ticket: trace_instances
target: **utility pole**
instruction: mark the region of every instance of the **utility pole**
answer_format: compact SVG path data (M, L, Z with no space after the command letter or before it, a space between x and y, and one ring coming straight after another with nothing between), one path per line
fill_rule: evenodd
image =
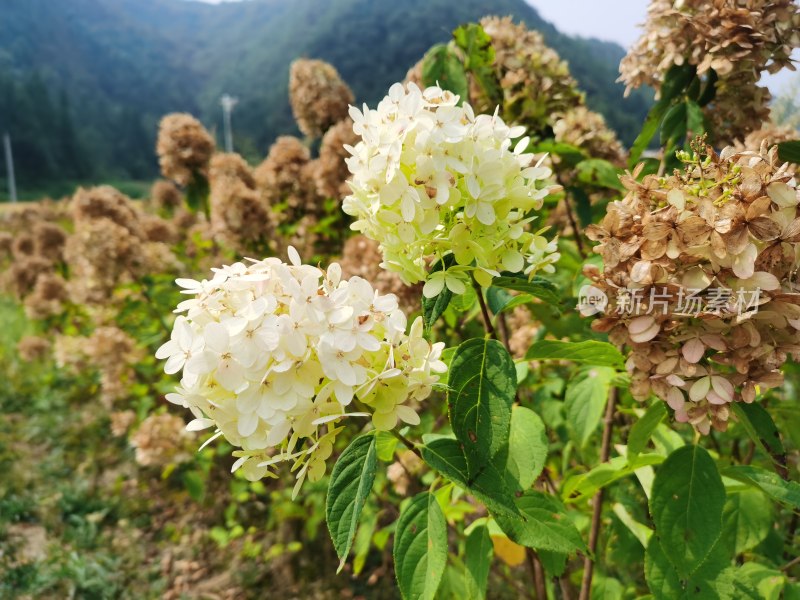
M17 194L14 169L11 144L9 135L6 131L3 136L3 142L6 166L7 177L10 201L13 203L17 203Z
M221 97L220 104L222 105L223 113L224 137L224 144L226 152L233 152L233 140L231 124L231 114L234 107L238 102L238 99L227 94L225 94Z

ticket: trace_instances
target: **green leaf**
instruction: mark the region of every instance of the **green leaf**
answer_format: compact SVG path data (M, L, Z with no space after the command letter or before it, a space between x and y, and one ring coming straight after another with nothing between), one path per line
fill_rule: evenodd
M456 53L448 44L436 44L424 55L422 67L422 82L425 87L437 85L460 96L462 101L468 100L469 85L464 66Z
M610 189L623 191L625 189L619 179L620 170L608 161L602 159L592 158L581 161L576 166L579 181L589 184Z
M785 470L787 460L786 451L777 427L771 416L761 404L755 403L750 404L744 403L732 403L731 407L748 435L763 452L772 458L777 464L778 468Z
M536 153L547 153L551 155L557 155L565 167L572 167L587 158L586 154L578 147L562 142L557 142L554 140L548 139L538 143L529 151Z
M687 105L684 101L673 106L667 111L661 124L660 142L662 146L667 147L673 146L682 143L686 136L687 126Z
M691 82L696 73L696 67L686 62L681 65L674 65L665 73L661 89L661 98L668 101L671 100L681 94Z
M592 367L580 370L567 385L565 396L565 406L567 426L573 438L580 447L584 447L591 438L601 421L603 415L612 381L616 374L615 369L608 367Z
M384 462L394 462L394 453L398 443L398 440L389 431L378 431L374 434L376 439L376 452L378 459Z
M776 474L761 468L747 465L729 466L721 472L724 476L750 485L759 489L772 498L795 509L800 511L800 485L796 482L783 480Z
M664 457L657 454L642 454L632 459L624 457L615 457L604 463L599 464L588 472L568 478L561 487L561 496L566 501L575 502L590 498L600 489L622 478L632 474L639 469L649 466L660 464L664 462Z
M699 446L685 446L673 452L657 471L650 500L650 511L655 525L656 533L666 547L677 551L670 551L669 557L680 576L685 578L701 564L719 537L722 530L722 513L725 500L725 490L715 464L709 453Z
M209 215L209 199L210 189L208 181L205 176L199 173L194 173L192 181L186 188L186 204L192 212L197 213L201 212L207 216Z
M486 468L474 481L470 482L467 467L466 459L460 444L457 440L450 438L438 438L427 443L421 450L423 460L442 475L472 495L493 511L506 512L512 517L520 514L518 509L514 502L513 491L507 487L507 477L505 473L500 474L492 464Z
M542 340L533 344L524 357L528 360L568 360L579 363L598 366L605 366L621 368L623 364L623 356L616 347L607 342L588 340L580 342L568 342L552 340Z
M663 401L657 400L648 408L643 417L635 421L628 436L627 445L627 454L629 458L633 458L642 452L646 447L648 442L658 426L664 419L668 415Z
M453 33L455 44L465 52L464 68L473 74L490 101L491 105L498 105L502 103L503 93L496 73L494 69L495 53L491 38L484 30L480 24L471 23L458 27Z
M686 104L687 108L686 122L687 128L691 132L693 136L698 136L702 134L706 131L705 120L702 109L695 101L688 100Z
M709 69L704 84L703 88L697 100L699 106L704 107L712 101L716 95L716 84L718 80L718 75L714 69Z
M662 98L652 106L646 118L641 131L632 145L629 156L628 165L631 169L635 167L644 150L646 150L659 128L663 117L670 105L670 100Z
M192 470L190 471L186 471L183 475L183 482L186 489L192 499L197 502L201 502L204 498L206 489L205 480L202 473L198 471Z
M505 312L509 311L518 306L529 303L533 300L533 295L523 293L516 295L512 295L500 287L490 286L486 292L486 297L488 306L492 313L496 315Z
M425 335L429 335L434 324L444 312L449 304L453 296L452 292L445 286L439 294L432 298L428 298L423 295L421 302ZM455 259L454 255L450 254L435 263L430 272L434 272L449 268L454 263Z
M498 454L507 452L511 417L511 406L515 399L516 387L516 373L513 359L500 341L487 339L473 339L460 344L451 362L448 384L448 404L452 429L464 449L470 480L474 480L495 458Z
M637 539L641 544L643 548L647 548L649 541L653 534L653 530L641 523L635 520L622 503L615 503L611 508L616 516L628 529Z
M729 544L737 555L754 548L766 538L773 525L773 506L759 490L747 489L737 493L730 494L724 507L723 516L723 535L728 536L731 543Z
M585 545L576 527L565 513L563 508L553 497L534 490L528 490L516 500L517 505L524 517L524 521L498 513L493 515L504 533L518 544L531 548L566 553L586 550Z
M425 492L416 496L402 509L397 523L393 551L396 577L404 600L433 600L445 569L447 558L447 528L444 515L433 494Z
M690 575L680 576L671 562L672 555L682 553L682 548L666 545L671 551L665 552L664 543L655 534L649 542L645 558L645 574L647 582L655 600L746 600L757 600L759 597L749 578L743 575L740 570L730 566L730 557L726 556L724 545L716 544L712 550Z
M495 277L492 282L493 286L508 289L525 293L542 300L556 307L561 303L558 287L548 280L535 275L531 281L525 278L517 277L502 276L500 277Z
M487 525L481 525L474 528L466 539L465 550L466 554L465 563L466 597L470 599L483 600L486 596L489 572L493 557L493 546Z
M529 489L543 470L547 456L548 445L544 424L539 416L530 409L515 405L512 410L509 443L509 453L507 467L507 471L512 478L514 487L522 491Z
M376 436L370 433L356 437L340 456L333 468L330 478L326 503L326 520L333 543L340 561L339 570L343 567L355 536L360 515L373 484L377 467Z
M789 162L797 164L800 164L800 140L794 140L783 142L778 144L778 156L781 161Z

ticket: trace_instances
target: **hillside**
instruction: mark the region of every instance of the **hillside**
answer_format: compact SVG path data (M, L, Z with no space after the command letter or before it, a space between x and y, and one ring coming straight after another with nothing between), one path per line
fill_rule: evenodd
M630 142L646 111L647 99L641 95L622 101L622 87L614 83L623 49L614 44L565 36L543 20L524 0L292 0L264 0L216 5L170 0L4 0L0 5L0 129L10 129L14 140L20 182L109 176L145 178L157 172L152 148L157 120L167 111L184 110L198 114L212 131L219 125L219 95L227 92L241 99L233 117L237 148L253 159L263 155L274 136L295 131L287 99L288 65L297 56L321 58L334 64L355 92L358 102L376 102L433 43L447 40L453 27L488 14L509 14L542 32L549 43L569 62L592 107L604 113L623 139Z

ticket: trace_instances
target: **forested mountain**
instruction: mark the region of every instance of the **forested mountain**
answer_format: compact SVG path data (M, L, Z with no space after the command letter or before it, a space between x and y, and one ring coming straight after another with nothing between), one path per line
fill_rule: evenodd
M358 102L375 103L433 43L449 40L450 32L457 25L490 14L511 15L543 33L548 41L566 60L588 96L589 105L603 113L625 141L631 141L649 103L642 93L622 101L622 86L614 83L623 49L614 44L565 36L540 18L536 11L522 0L262 0L216 5L178 0L3 0L0 4L0 129L12 133L19 178L23 185L50 180L108 177L145 178L157 173L153 145L158 119L166 112L180 110L195 113L214 131L220 120L219 97L226 92L241 99L233 115L237 149L254 159L263 155L274 136L295 132L287 99L288 69L292 59L301 56L325 59L336 66L355 93Z

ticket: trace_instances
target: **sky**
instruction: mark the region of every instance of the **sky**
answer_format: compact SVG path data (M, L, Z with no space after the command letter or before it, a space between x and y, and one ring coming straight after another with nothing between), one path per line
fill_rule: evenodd
M553 24L563 33L615 42L628 49L639 36L641 31L639 25L645 21L648 0L525 0L537 9L542 17ZM774 96L780 94L788 88L792 81L797 79L797 73L785 69L774 75L765 75L762 80L770 89ZM197 0L214 4L235 0ZM794 58L800 62L800 51L795 51Z

